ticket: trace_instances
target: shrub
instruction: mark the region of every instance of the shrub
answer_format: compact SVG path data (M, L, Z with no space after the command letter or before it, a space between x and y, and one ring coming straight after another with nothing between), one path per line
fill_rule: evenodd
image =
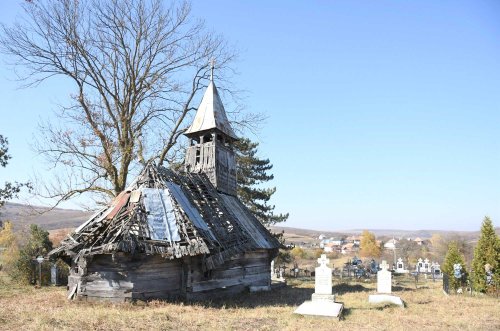
M306 258L307 254L305 250L303 248L299 247L294 247L290 252L292 256L296 259L298 258L302 258L302 259Z
M455 241L451 241L448 247L448 251L446 255L444 264L442 270L444 273L448 274L450 287L455 290L462 286L467 279L468 276L466 271L466 267L463 256L459 251L457 243ZM456 278L454 274L454 264L460 264L462 268L461 273L462 271L462 278Z
M30 227L30 232L26 244L21 247L19 251L19 257L14 262L9 274L13 280L23 283L28 284L34 279L38 279L38 268L35 272L36 261L33 260L38 256L45 256L52 248L52 243L49 239L49 233L36 225L32 224ZM42 263L42 283L47 283L50 278L50 265L47 263Z

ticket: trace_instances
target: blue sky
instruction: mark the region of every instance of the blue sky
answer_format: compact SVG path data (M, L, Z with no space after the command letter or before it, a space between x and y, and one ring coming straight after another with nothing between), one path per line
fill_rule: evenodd
M484 215L490 215L496 225L500 224L500 2L496 1L256 1L198 1L193 1L193 15L205 19L208 28L221 33L242 51L236 67L240 74L235 81L237 87L248 91L245 103L249 111L266 113L268 119L258 137L261 155L270 158L274 166L275 184L278 189L274 201L277 210L291 213L287 226L328 230L372 228L478 230ZM23 180L38 166L38 161L28 147L39 117L48 116L58 102L64 102L69 92L66 87L47 83L33 89L18 90L10 68L1 63L0 68L0 132L9 138L14 159L8 167L0 170L0 182L7 178ZM15 15L17 1L12 1L0 12L0 21L9 22Z

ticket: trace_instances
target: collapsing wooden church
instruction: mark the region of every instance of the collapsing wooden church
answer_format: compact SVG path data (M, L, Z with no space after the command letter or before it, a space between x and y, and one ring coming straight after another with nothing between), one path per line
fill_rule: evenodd
M130 186L116 198L109 207L100 211L79 227L49 254L52 258L60 257L71 265L68 282L69 298L118 301L177 298L191 300L203 300L237 293L253 288L258 290L270 288L270 262L277 255L279 243L242 203L236 196L236 161L232 145L237 138L229 123L215 84L211 81L204 95L193 122L185 134L191 141L187 150L183 172L178 172L149 163Z

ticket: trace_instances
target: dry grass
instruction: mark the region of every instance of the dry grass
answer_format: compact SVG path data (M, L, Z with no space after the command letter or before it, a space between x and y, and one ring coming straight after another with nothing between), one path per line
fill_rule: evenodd
M401 279L397 281L395 294L401 296L408 306L404 309L391 306L372 306L367 303L368 296L373 290L375 283L360 283L338 284L334 286L334 292L338 293L337 300L345 304L344 319L340 321L328 319L307 318L293 314L294 309L304 301L310 299L314 286L311 280L292 280L288 287L266 293L242 295L234 299L201 304L189 304L160 302L116 304L77 302L66 301L66 293L64 288L47 287L40 289L13 286L4 280L0 285L0 330L7 330L109 330L113 329L166 330L323 330L337 329L356 330L424 329L441 330L445 329L464 330L500 330L500 299L488 297L446 296L442 293L439 282L422 284L417 291L410 280Z

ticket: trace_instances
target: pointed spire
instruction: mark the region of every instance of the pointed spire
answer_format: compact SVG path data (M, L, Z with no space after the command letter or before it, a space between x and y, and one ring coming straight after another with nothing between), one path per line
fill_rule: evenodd
M184 134L189 137L194 137L198 133L202 131L212 130L216 129L225 134L229 137L234 140L238 139L236 135L231 127L224 108L223 104L213 80L213 75L215 63L214 59L210 61L211 79L200 104L192 124L186 131Z

